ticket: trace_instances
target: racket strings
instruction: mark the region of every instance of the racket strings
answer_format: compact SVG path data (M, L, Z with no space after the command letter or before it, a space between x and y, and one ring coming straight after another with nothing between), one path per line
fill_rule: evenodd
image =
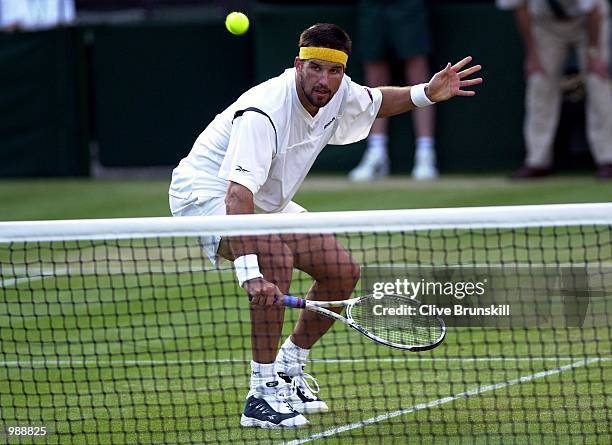
M419 302L402 297L386 296L380 300L371 296L363 298L354 305L351 311L351 316L357 323L376 336L385 341L405 345L426 345L436 343L442 334L442 328L439 322L435 317L422 315L418 313ZM409 312L408 306L413 309ZM399 313L401 315L389 315Z

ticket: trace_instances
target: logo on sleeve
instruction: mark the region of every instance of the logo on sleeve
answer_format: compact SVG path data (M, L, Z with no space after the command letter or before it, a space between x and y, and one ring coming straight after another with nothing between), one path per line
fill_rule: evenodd
M250 172L250 171L244 168L239 165L234 169L239 172L244 173Z
M324 130L326 130L336 119L335 115L329 122L324 125Z

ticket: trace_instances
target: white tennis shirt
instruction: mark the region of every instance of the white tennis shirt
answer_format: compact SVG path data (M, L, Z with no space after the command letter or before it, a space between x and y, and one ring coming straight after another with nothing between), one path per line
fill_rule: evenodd
M382 93L377 89L372 89L359 85L344 75L340 88L328 104L313 117L305 109L298 98L295 79L295 68L290 68L280 75L250 89L212 121L196 140L192 149L173 171L169 194L179 198L197 197L201 198L224 197L230 180L246 187L253 193L256 210L269 213L281 211L295 195L318 155L327 144L344 145L364 139L368 134L382 103Z

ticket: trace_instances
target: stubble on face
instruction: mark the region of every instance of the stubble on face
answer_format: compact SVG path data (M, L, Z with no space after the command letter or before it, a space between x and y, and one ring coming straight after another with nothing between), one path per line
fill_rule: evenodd
M344 70L341 65L327 65L326 62L316 61L302 61L298 74L298 85L308 103L313 107L318 109L323 107L329 103L338 89L342 80ZM322 71L326 73L325 82L315 73Z

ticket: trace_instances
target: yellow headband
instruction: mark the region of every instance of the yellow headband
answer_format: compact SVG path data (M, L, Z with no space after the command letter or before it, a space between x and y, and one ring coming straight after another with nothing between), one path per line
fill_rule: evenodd
M338 50L329 48L317 47L300 47L299 58L304 60L307 59L317 59L341 64L346 67L348 56L345 52Z

